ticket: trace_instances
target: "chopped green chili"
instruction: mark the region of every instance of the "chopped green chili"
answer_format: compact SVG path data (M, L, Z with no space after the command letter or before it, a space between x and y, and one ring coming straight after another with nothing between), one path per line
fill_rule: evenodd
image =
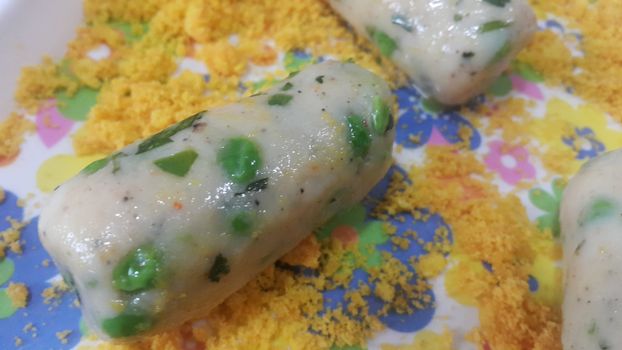
M279 93L271 96L268 100L268 105L273 106L277 105L278 106L284 106L288 104L292 100L293 96L288 94L286 94Z
M89 164L81 170L83 174L90 175L105 167L109 163L112 161L113 166L112 171L113 174L120 170L120 165L117 159L128 155L122 152L117 152L105 158L100 159L93 162Z
M509 41L505 41L502 47L499 48L489 63L489 65L495 64L501 61L508 55L511 50L512 47L510 42Z
M142 313L124 313L112 318L104 319L102 323L102 328L106 334L107 334L112 338L122 338L136 335L149 329L153 326L154 322L150 316Z
M135 292L152 288L155 284L161 272L162 258L161 252L151 244L147 244L137 248L124 257L113 270L113 284L117 289L127 292Z
M89 175L94 173L106 166L109 162L110 159L107 157L94 161L86 166L87 167L83 168L81 172L84 174Z
M505 28L511 25L511 22L500 21L498 20L493 20L495 21L490 21L485 23L481 26L479 28L480 33L484 33L493 31Z
M432 98L426 98L422 100L422 106L424 110L430 113L435 114L442 112L445 108L445 106L439 102Z
M354 156L357 157L364 158L368 154L372 141L371 137L363 120L363 118L357 115L351 115L347 117L348 129L348 138L352 148Z
M389 36L385 33L372 27L368 27L368 32L372 40L376 45L381 53L383 55L387 57L391 57L393 53L397 48L397 45L394 39Z
M213 282L219 282L221 278L230 272L230 268L227 260L222 254L218 254L215 258L213 263L207 274L207 278Z
M511 1L512 0L482 0L485 2L495 6L502 7L503 7Z
M159 147L168 143L173 142L171 138L173 136L179 132L192 126L195 121L199 120L204 112L200 112L165 129L156 134L153 135L139 144L136 154L140 154L151 150Z
M390 120L392 118L389 107L379 96L375 96L373 100L372 119L372 126L375 133L380 135L385 134L389 130Z
M253 179L257 174L258 169L262 166L262 161L259 149L255 142L243 137L230 138L223 147L219 151L217 157L218 162L230 179L236 183L247 183Z
M594 201L585 209L582 212L579 219L579 225L582 226L589 223L605 217L610 216L614 214L616 210L616 205L609 200L603 198L599 198Z
M166 172L174 175L180 177L184 177L189 171L198 156L197 152L192 149L187 149L187 150L179 152L170 156L158 159L153 162L157 167Z

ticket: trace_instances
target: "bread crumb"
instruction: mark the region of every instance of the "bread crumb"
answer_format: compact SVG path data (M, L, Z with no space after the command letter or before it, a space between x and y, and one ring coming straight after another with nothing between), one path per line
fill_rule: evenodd
M320 246L315 235L311 235L306 238L295 248L279 259L279 261L294 266L302 266L310 268L318 268L319 264L319 259L321 254L320 250Z
M6 290L7 294L11 300L13 306L17 308L25 308L27 305L29 294L28 289L24 283L15 283L11 282Z
M0 232L0 260L4 257L6 253L6 249L9 248L13 253L18 254L22 254L21 232L24 227L28 224L28 222L16 220L10 217L6 217L5 221L9 221L10 227Z
M35 131L35 124L17 113L12 113L9 117L1 121L0 122L0 160L4 160L11 159L19 153L22 142L23 143L25 134Z
M73 332L70 330L63 330L65 331L57 332L55 334L58 340L63 344L67 344L68 342L68 336Z
M51 286L43 290L41 295L44 299L44 304L51 304L55 300L60 299L66 292L70 290L70 288L64 281L63 279L53 281Z

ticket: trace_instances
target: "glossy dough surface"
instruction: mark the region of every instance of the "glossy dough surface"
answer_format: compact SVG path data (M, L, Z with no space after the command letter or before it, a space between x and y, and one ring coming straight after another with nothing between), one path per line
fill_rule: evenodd
M620 251L622 247L622 151L614 151L589 162L581 170L569 183L564 193L560 215L564 252L564 265L565 269L563 315L563 344L565 350L614 349L622 348L622 255Z
M385 82L368 71L349 63L325 62L310 67L267 91L234 104L198 114L88 166L80 174L57 189L40 217L40 239L68 280L74 284L81 298L84 315L90 327L104 338L122 338L154 332L203 315L289 250L336 212L361 200L382 177L390 165L394 132L391 112L392 96Z
M424 1L402 0L330 0L332 7L359 33L366 36L379 47L381 53L391 59L408 74L415 84L426 94L445 104L459 104L484 91L501 73L512 59L527 43L536 28L535 15L525 0L436 0Z

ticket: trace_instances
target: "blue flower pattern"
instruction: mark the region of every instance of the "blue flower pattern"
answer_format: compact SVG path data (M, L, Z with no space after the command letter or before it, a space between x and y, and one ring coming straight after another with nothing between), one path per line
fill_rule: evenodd
M478 131L469 121L459 114L457 110L451 109L436 113L429 111L423 107L424 98L413 86L399 88L394 92L397 97L400 108L403 112L397 122L396 131L396 142L401 145L407 148L418 148L428 143L435 127L449 144L455 144L463 141L458 133L464 127L471 129L471 138L468 143L471 150L477 149L481 144L481 137ZM479 95L476 99L480 101L485 98ZM474 106L472 102L466 106Z
M577 154L576 158L581 160L594 158L605 151L606 149L603 143L598 140L596 135L592 129L588 127L584 127L582 128L579 127L575 128L575 135L571 137L566 137L562 138L563 143L573 149ZM584 145L588 145L587 149Z
M16 283L24 283L29 289L29 300L26 309L19 309L11 316L5 319L0 319L0 349L15 349L15 336L19 337L23 341L19 349L37 350L43 347L57 349L71 349L80 341L79 325L80 311L73 303L77 296L69 291L47 305L42 295L43 291L52 285L47 282L58 274L58 270L50 263L49 267L42 266L42 262L50 257L41 245L38 236L38 217L32 219L22 231L21 238L23 245L23 251L22 255L9 253L6 259L11 259L14 263L15 269L9 281ZM17 197L7 190L5 199L0 205L0 217L9 216L17 220L23 220L23 210L17 204ZM66 337L67 343L62 345L55 333L70 330L70 334ZM0 224L2 230L8 228L8 224L3 220ZM27 324L32 324L33 330L25 331Z
M416 220L409 214L399 214L389 220L397 229L395 236L407 238L410 242L408 249L400 249L394 250L394 245L390 240L386 240L382 243L376 245L375 250L382 252L388 252L408 267L409 271L414 273L411 283L415 284L418 278L409 261L412 257L417 257L426 254L423 248L410 235L406 235L406 231L416 231L419 237L426 242L433 242L437 230L441 227L447 229L451 241L451 230L440 215L436 214L432 215L426 220ZM432 302L426 308L417 310L411 314L401 314L391 310L385 315L379 316L379 320L390 329L400 332L413 332L421 329L430 323L434 316L435 311L434 302L434 292L430 290L425 293L430 296ZM373 293L365 298L368 304L370 314L377 315L386 303L373 294L376 286L364 269L356 268L353 273L348 289L356 289L362 284L369 286ZM387 191L394 173L399 172L407 183L411 182L406 173L401 167L394 165L390 169L387 174L372 190L363 203L369 213L375 204L384 196ZM324 310L333 310L341 307L346 314L348 302L345 297L347 290L343 288L324 291ZM366 222L374 222L369 217ZM427 210L422 210L423 214L427 214Z

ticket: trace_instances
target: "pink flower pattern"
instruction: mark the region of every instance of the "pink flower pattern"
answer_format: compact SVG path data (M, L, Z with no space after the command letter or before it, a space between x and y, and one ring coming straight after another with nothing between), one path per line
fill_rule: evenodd
M522 180L530 179L534 179L536 174L536 170L529 160L529 153L525 148L519 145L509 145L502 141L496 140L488 143L489 151L484 160L488 168L498 173L503 181L513 186Z

